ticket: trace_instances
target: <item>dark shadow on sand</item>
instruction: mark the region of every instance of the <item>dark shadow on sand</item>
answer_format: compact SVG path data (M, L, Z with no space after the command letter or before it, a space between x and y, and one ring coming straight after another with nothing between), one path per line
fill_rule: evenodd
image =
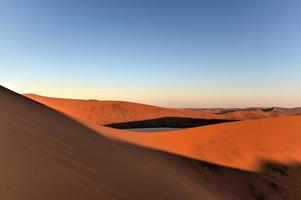
M210 125L214 124L230 122L234 121L235 120L214 119L206 119L194 118L174 117L165 117L161 118L151 119L148 120L134 121L118 123L108 124L106 126L114 128L123 129L145 128L160 128L164 127L175 128L186 128L202 126Z

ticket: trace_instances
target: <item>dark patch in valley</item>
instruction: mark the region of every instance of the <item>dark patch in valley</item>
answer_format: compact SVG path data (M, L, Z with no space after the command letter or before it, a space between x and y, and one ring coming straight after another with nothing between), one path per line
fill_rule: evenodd
M173 117L164 117L162 118L150 119L148 120L134 121L118 123L110 124L106 125L106 126L114 128L122 129L143 128L159 128L163 127L176 128L187 128L194 127L203 126L221 123L236 121L234 120L214 119L205 119L193 118Z

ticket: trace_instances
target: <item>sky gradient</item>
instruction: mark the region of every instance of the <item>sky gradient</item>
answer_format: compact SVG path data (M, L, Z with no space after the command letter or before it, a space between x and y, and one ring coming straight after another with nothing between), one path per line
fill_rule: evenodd
M128 1L121 0L100 1L16 0L0 0L0 84L20 93L35 93L48 96L75 98L109 100L122 100L139 102L172 107L237 107L260 106L281 106L290 107L301 106L301 1L259 0L250 1L246 0L228 1L220 0L180 1L162 0Z

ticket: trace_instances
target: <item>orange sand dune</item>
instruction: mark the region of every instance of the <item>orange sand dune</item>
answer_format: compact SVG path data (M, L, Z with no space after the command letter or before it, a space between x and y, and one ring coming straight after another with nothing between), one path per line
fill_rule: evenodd
M158 199L201 199L221 199L227 195L222 194L217 195L210 189L201 186L200 181L192 177L200 177L189 164L176 157L120 143L113 142L82 125L53 110L0 87L0 169L1 173L0 184L0 199L7 200L36 200L41 199L45 200L88 199L117 199L136 200L147 199L151 200Z
M183 156L243 170L256 171L260 170L262 161L269 161L283 163L301 161L301 116L287 117L279 117L264 119L250 120L238 122L234 122L190 129L160 133L135 133L98 126L97 119L98 114L91 120L84 117L90 112L85 109L80 110L83 112L74 112L85 105L88 107L93 107L95 112L105 114L109 106L111 112L107 115L114 116L115 109L114 105L124 111L135 110L128 115L135 117L139 116L138 112L140 109L145 118L149 116L147 112L153 115L158 113L162 115L171 112L179 114L191 114L186 111L174 109L169 109L137 104L121 102L107 102L60 99L35 96L35 99L40 101L48 105L90 125L101 133L111 137L143 146L161 150ZM238 111L240 112L231 112L227 115L238 118L244 116L252 118L257 112ZM215 114L205 115L201 117L214 117ZM34 96L30 95L31 99ZM199 112L203 115L205 113Z
M117 101L80 100L46 97L33 94L23 94L27 97L72 116L87 122L92 122L99 125L113 124L122 122L137 121L167 117L183 117L190 118L213 119L238 120L256 119L279 116L294 115L301 115L301 108L294 108L290 109L286 108L255 108L233 109L221 109L217 108L213 109L189 109L167 108L136 103Z
M247 111L239 110L237 111L228 113L220 114L225 116L225 118L235 120L239 120L256 119L267 118L276 116L278 115L273 115L275 114L259 111Z
M265 119L261 119L227 123L195 128L185 129L174 131L155 133L135 132L113 129L106 127L90 125L94 128L112 138L119 139L143 146L161 150L172 153L220 165L251 171L259 171L263 161L269 161L279 163L288 163L301 162L301 116L293 116L289 117L278 117Z
M301 107L288 108L278 107L252 107L248 108L217 108L197 109L190 109L195 111L198 110L209 112L209 113L220 114L227 116L227 118L232 119L244 120L245 119L255 119L271 117L282 116L288 116L301 115Z
M243 171L206 163L158 151L150 150L117 141L112 141L62 114L5 89L0 86L0 167L1 173L0 186L0 199L19 200L32 200L39 199L50 200L71 199L75 200L92 199L135 200L148 199L169 200L196 199L209 200L270 199L276 200L287 199L301 199L301 165L277 165L269 163L262 174ZM187 129L182 137L179 132L170 132L165 134L144 136L127 132L115 130L93 124L106 134L124 140L128 137L128 141L146 145L154 145L158 142L162 143L160 148L168 147L173 151L177 149L187 153L191 152L194 148L188 148L180 139L191 145L200 142L200 146L194 146L196 152L203 148L211 155L210 150L203 145L215 136L217 140L209 142L221 144L225 150L226 156L231 152L238 155L238 159L243 157L231 147L232 142L236 145L235 140L228 133L233 133L238 136L242 128L255 127L247 122L229 124L228 128L221 128L226 125L217 125L217 130L210 133L202 134L203 130L216 129L209 126L205 129ZM288 125L288 139L299 127L299 118L279 118L277 122ZM278 147L282 153L281 148L287 148L290 152L295 153L289 146L292 142L278 135L285 125L281 129L275 132L277 138L284 139L282 146ZM263 127L266 122L258 120L259 130L274 131L274 123L267 122L268 128ZM254 144L254 142L247 142L243 140L237 147ZM298 135L294 141L298 144ZM216 151L218 156L223 153ZM263 136L265 142L267 137Z
M87 100L80 100L70 99L54 98L41 96L30 94L25 94L25 96L44 104L52 108L56 109L72 116L80 119L86 121L92 122L100 125L116 123L123 122L143 120L150 119L159 118L169 116L184 117L188 117L210 119L221 119L225 118L221 115L213 114L201 111L191 111L183 109L173 109L154 106L136 103L117 101L109 101Z
M239 111L231 113L220 114L216 114L208 112L204 110L196 109L184 109L166 108L135 103L118 101L109 101L87 100L83 100L67 99L47 97L31 94L25 94L23 95L44 104L50 107L82 120L100 125L132 121L136 121L166 117L187 117L191 118L214 119L242 120L247 119L252 119L259 118L270 117L271 115L267 113L255 111L256 112Z

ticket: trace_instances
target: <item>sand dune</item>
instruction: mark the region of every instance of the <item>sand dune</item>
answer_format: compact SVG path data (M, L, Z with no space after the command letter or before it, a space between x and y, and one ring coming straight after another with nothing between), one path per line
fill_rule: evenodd
M191 110L198 110L216 114L222 114L228 116L228 118L237 119L255 119L271 117L282 116L286 116L301 115L301 107L290 108L274 107L251 107L249 108L222 108L194 109Z
M144 146L162 150L168 152L224 166L251 171L260 171L263 163L267 161L278 163L288 163L301 162L301 116L292 116L290 117L279 117L226 123L202 127L178 130L174 131L158 133L133 133L129 131L120 130L99 126L90 125L99 131L108 135L108 136Z
M0 167L1 173L0 186L0 198L12 200L26 199L30 200L41 199L130 199L197 199L201 196L205 199L216 199L215 194L206 189L202 188L196 180L190 178L193 174L197 176L196 172L190 171L190 166L180 162L178 158L125 144L113 142L61 114L35 102L33 102L3 88L0 88Z
M152 146L156 148L163 148L167 147L174 151L176 147L188 152L192 151L179 141L180 137L192 145L197 143L192 141L199 138L195 135L200 135L199 129L187 129L187 134L180 136L180 132L169 132L154 139L148 135L144 137L136 137L141 133L135 134L119 130L98 126L98 133L64 115L12 92L0 87L0 167L1 171L0 188L0 198L13 200L58 199L125 199L129 200L154 199L202 199L219 200L236 199L301 199L301 165L277 165L273 163L267 164L263 173L255 173L243 171L203 162L158 151L150 150L106 138L101 135L113 136L123 140L128 136L128 141L148 146L160 142L171 142L171 146ZM279 122L284 119L286 125L295 127L287 129L294 132L299 127L299 118L293 118L279 118ZM215 135L217 139L217 144L225 140L231 143L227 138L221 138L222 133L218 131L199 139L200 144L204 144L205 139ZM232 128L248 128L248 125L241 124ZM227 124L223 124L210 127L218 126L221 131ZM237 135L236 131L224 128L224 130L230 131ZM174 140L167 135L176 135ZM230 147L224 146L226 150Z
M133 121L152 119L164 117L173 117L171 116L180 117L188 117L208 119L217 119L215 118L223 119L224 117L218 115L200 111L191 111L183 109L172 109L129 102L115 101L84 100L66 99L46 97L30 94L23 94L27 97L44 104L50 107L68 114L79 119L101 125L108 124L124 122Z
M259 171L263 162L268 161L282 163L288 163L296 161L301 161L301 116L283 117L278 117L227 123L211 126L160 133L134 133L98 126L97 119L91 120L84 117L90 112L84 109L80 114L71 112L69 109L75 109L82 108L82 104L87 104L89 108L92 102L78 100L66 100L41 97L35 97L40 101L77 119L89 125L99 132L111 137L143 146L161 150L183 156L224 166L251 171ZM128 103L119 103L116 104L122 104L126 107L134 106L133 110L137 111L144 109L144 113L149 112L164 114L168 112L162 108L158 108L145 105L139 105ZM108 106L103 102L95 101L93 103L100 113L103 108L106 113ZM254 116L254 112L252 113L246 111L228 112L229 115L234 116L244 113L244 116ZM114 109L114 102L106 102L112 110L112 113ZM137 113L133 113L134 117L140 117ZM252 110L258 112L258 108ZM155 110L160 110L157 112L152 112ZM208 116L213 117L213 115L208 115Z
M157 119L168 117L194 118L207 119L237 120L256 119L279 116L294 115L301 114L301 108L296 108L289 109L287 108L256 108L234 109L222 109L218 108L212 109L186 109L166 108L135 103L119 101L109 101L87 100L83 100L67 99L46 97L33 94L24 94L25 96L65 113L78 119L100 125L106 125L127 122L133 122Z

